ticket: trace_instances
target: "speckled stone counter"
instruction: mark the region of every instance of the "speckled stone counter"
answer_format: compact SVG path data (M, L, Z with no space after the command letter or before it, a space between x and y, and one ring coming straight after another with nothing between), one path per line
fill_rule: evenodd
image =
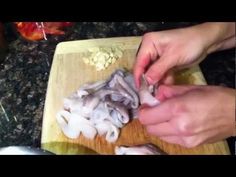
M154 22L145 23L139 22L114 22L110 23L96 22L81 22L75 24L73 28L69 28L66 32L66 35L49 37L47 41L32 42L26 41L21 38L12 39L12 38L8 33L6 36L9 43L9 52L4 62L0 63L0 101L5 113L0 107L0 146L17 145L27 145L36 147L40 146L41 129L42 123L43 111L48 79L53 56L56 45L62 41L67 41L94 38L114 37L123 36L138 36L150 31L164 30L167 29L183 27L195 24L196 23L168 23L164 22L160 23ZM206 60L201 63L201 67L208 84L213 85L221 85L233 88L235 88L235 49L225 51L216 53L208 56ZM230 140L231 144L233 144L233 140Z

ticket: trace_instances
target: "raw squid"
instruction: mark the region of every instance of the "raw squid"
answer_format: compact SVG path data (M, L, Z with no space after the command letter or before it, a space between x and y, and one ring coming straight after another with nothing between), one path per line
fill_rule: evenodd
M62 129L62 130L66 136L72 139L73 139L77 138L80 134L82 131L82 133L85 137L89 139L93 139L95 136L97 132L92 123L83 117L77 114L66 112L68 111L60 111L57 115L57 121Z
M115 154L118 155L167 155L167 153L163 152L159 147L155 146L152 144L143 144L145 145L130 146L132 147L122 146L116 146L115 149Z
M146 80L144 75L142 75L141 82L141 86L139 92L140 103L143 104L148 104L150 106L155 106L159 104L160 103L159 100L156 99L153 95L154 89L155 89L153 85L148 86L148 84Z
M119 137L120 129L130 122L131 118L135 118L137 114L137 109L141 101L141 104L146 103L152 106L156 105L160 102L153 97L146 82L142 84L142 86L139 92L135 88L133 76L129 73L124 71L123 69L119 69L112 73L110 77L105 81L99 81L94 83L82 85L77 91L67 98L64 99L64 109L57 114L57 121L63 132L67 137L73 139L78 138L81 134L87 138L94 139L97 134L100 136L104 136L107 141L112 143L116 141Z

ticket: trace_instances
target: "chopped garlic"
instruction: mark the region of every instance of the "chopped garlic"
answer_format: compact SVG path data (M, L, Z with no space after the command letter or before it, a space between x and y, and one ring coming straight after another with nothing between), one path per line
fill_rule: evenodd
M112 64L115 63L116 59L114 58L112 58L111 62Z
M123 50L121 47L117 46L114 46L110 47L94 47L87 50L90 52L90 55L85 58L83 58L83 60L85 64L89 64L96 67L96 70L99 71L106 69L108 66L114 63L115 63L115 61L123 56Z
M87 64L89 64L89 59L87 58L83 58L83 61Z
M107 61L104 66L106 67L104 68L108 67L109 63Z

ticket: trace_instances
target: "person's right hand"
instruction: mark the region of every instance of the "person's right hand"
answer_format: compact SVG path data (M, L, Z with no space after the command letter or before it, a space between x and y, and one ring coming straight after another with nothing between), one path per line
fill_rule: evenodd
M188 67L193 64L199 63L203 59L205 58L207 54L212 52L220 48L226 48L235 44L234 40L225 40L225 38L228 39L231 35L235 34L235 24L219 23L207 23L195 26L186 28L155 32L148 33L143 36L142 42L136 58L136 62L134 68L134 73L135 83L138 89L140 85L140 78L143 73L146 77L149 83L153 85L159 81L169 79L169 71L174 68L179 68Z
M175 30L171 30L159 32L146 33L143 37L142 43L139 51L137 55L136 63L134 69L134 73L135 81L138 88L139 86L139 80L141 75L146 72L145 76L150 84L154 84L163 78L166 73L171 69L178 66L184 66L189 65L195 62L195 61L203 59L206 55L206 51L204 47L203 42L199 36L192 31L187 29L177 29Z

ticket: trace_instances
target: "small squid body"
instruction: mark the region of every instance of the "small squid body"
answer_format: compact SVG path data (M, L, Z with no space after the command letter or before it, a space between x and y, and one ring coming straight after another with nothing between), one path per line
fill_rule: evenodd
M163 151L158 147L152 144L145 144L143 145L139 145L127 147L128 146L116 146L115 149L115 154L118 155L166 155L168 154Z

